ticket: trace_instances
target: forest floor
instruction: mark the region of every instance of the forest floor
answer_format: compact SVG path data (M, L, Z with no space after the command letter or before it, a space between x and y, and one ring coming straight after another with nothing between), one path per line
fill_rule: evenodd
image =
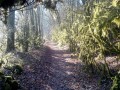
M24 64L24 71L21 76L17 76L17 78L20 82L21 87L22 85L22 90L105 90L99 85L98 81L101 79L99 77L91 76L87 74L84 72L82 63L78 60L73 58L71 58L71 55L65 46L61 48L54 43L51 43L47 42L44 47L43 49L32 50L31 52L27 53L18 53L19 55L23 60Z

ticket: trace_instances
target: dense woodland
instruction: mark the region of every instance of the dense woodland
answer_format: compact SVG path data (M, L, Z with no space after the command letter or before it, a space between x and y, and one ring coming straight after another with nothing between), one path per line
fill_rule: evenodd
M44 47L44 42L49 41L56 42L59 46L63 46L67 45L71 53L71 58L75 57L77 59L83 63L85 72L91 75L98 75L101 79L101 83L103 83L102 80L112 83L110 86L110 90L120 90L120 0L0 0L0 38L0 66L1 70L0 75L0 85L3 90L18 90L19 86L17 80L14 79L15 75L20 75L24 71L23 67L23 63L21 59L17 55L18 52L22 52L24 53L32 51L34 49L40 49ZM114 65L110 65L109 61L114 63Z

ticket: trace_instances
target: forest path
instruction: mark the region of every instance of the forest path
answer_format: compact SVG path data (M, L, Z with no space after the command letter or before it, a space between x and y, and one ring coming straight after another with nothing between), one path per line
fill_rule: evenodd
M99 87L98 87L96 79L92 78L88 78L90 77L82 71L82 66L78 60L72 59L71 58L71 54L68 52L66 47L61 48L59 47L54 43L47 42L45 45L45 49L41 50L34 50L28 53L24 54L19 54L20 58L21 56L25 64L24 66L24 70L23 74L18 77L17 77L20 81L21 86L23 87L22 90L24 89L25 90L98 90ZM79 72L81 73L78 73Z

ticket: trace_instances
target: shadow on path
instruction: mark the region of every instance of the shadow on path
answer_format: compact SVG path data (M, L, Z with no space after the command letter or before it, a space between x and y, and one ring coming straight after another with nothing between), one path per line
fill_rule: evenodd
M57 46L53 43L47 43L43 50L33 50L32 52L26 53L18 53L19 57L22 58L24 63L25 63L24 67L24 71L22 75L18 77L17 77L20 81L21 87L22 85L22 90L94 90L98 90L94 88L97 86L93 84L93 86L86 86L84 82L83 84L82 78L86 76L85 75L83 72L80 72L80 68L82 66L78 60L71 59L70 53L67 50L67 48L62 48L62 49ZM81 74L82 75L78 74L78 73L79 71ZM95 80L91 80L91 82L93 81Z

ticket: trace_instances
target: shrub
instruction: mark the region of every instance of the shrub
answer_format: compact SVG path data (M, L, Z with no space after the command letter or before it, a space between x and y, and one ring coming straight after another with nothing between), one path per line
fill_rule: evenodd
M120 90L120 74L117 74L113 79L113 83L111 89L112 90Z

